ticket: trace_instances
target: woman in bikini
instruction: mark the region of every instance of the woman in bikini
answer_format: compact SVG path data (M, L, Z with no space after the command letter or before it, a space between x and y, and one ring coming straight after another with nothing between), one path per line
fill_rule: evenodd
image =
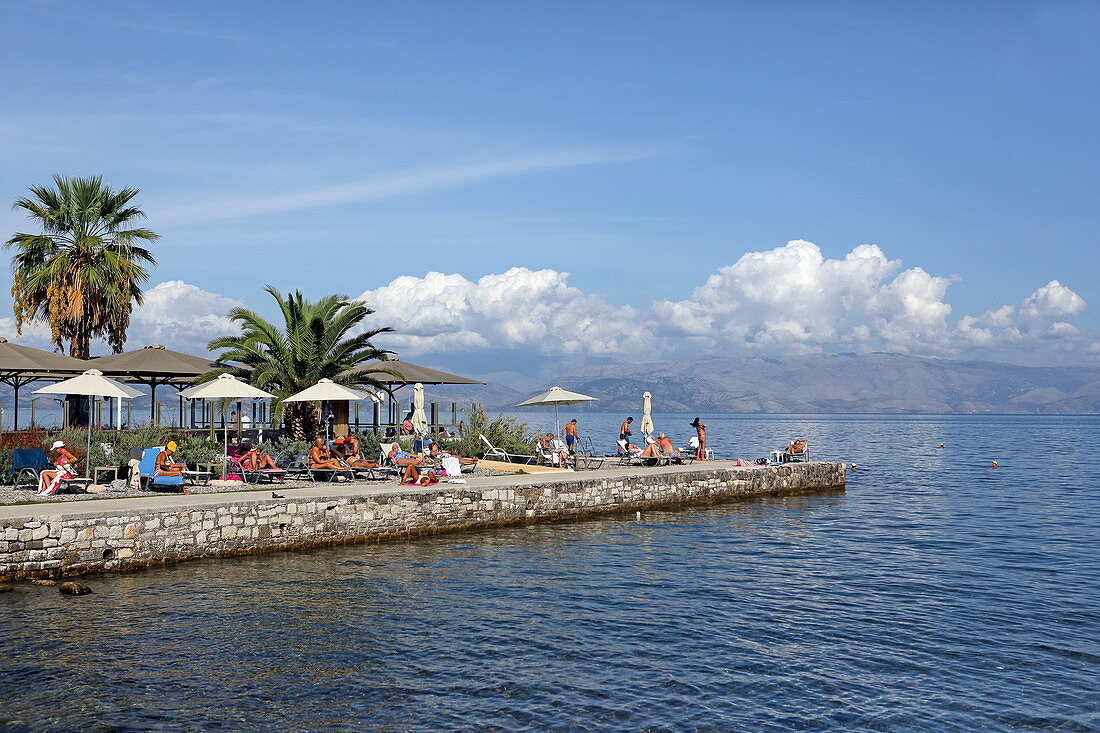
M309 463L311 469L345 470L338 460L332 457L325 446L325 441L321 438L317 438L314 443L309 455Z
M278 468L273 458L268 454L261 454L257 446L247 446L249 448L245 452L240 455L238 460L244 469L250 471L256 471L266 469L278 470Z
M697 416L691 424L696 429L699 445L696 451L696 460L706 460L706 430L707 426Z

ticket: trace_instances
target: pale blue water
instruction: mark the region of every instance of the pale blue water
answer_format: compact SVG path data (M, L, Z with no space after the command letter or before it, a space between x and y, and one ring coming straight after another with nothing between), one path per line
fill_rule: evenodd
M796 436L808 437L817 456L858 462L846 493L753 501L682 510L437 537L414 542L208 562L91 579L96 595L66 599L50 589L26 586L0 597L0 728L7 730L358 730L1096 730L1100 725L1100 466L1096 453L1100 418L704 416L719 453L756 457ZM609 434L622 416L581 415L592 433ZM658 416L658 430L690 420L690 416Z

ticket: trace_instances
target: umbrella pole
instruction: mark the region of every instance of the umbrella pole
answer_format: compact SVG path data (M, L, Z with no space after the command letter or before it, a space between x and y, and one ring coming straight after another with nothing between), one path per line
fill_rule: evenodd
M225 408L223 405L223 412L222 419L223 417L224 440L224 448L222 456L222 478L225 479L227 475L227 463L228 441L228 433L229 431L228 424L225 419Z
M89 409L89 417L87 429L87 450L85 458L86 468L86 479L90 479L91 473L91 460L92 430L91 409ZM89 397L89 408L91 405Z

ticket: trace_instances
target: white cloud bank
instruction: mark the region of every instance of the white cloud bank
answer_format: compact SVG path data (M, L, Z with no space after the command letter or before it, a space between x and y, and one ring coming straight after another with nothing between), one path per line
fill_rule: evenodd
M152 344L161 344L175 350L198 354L205 353L207 344L212 338L237 332L236 328L224 317L230 308L244 304L240 301L207 291L188 283L178 280L161 283L146 291L144 303L133 310L125 350L131 350ZM0 318L0 335L12 341L50 350L50 328L41 324L31 324L24 327L22 337L16 334L14 318ZM110 353L102 342L94 342L92 348L93 356Z
M887 351L926 355L967 356L1046 350L1100 357L1100 347L1070 322L1088 307L1079 295L1055 279L1013 305L1004 305L977 316L964 315L955 319L946 294L956 278L933 275L918 267L904 268L875 245L859 245L841 259L829 259L811 242L795 241L771 250L745 253L739 260L714 272L684 300L661 300L639 306L617 306L568 284L568 273L517 267L472 281L458 274L430 273L423 277L403 276L358 297L377 311L369 325L394 327L399 332L378 341L404 355L467 350L512 350L546 354L609 355L657 359L700 354L795 354L828 351ZM134 314L127 349L154 343L201 354L210 338L235 331L224 315L241 302L181 281L168 281L150 289ZM48 330L38 326L26 330L22 342L48 344ZM0 335L15 338L12 318L0 319Z
M1005 306L977 317L965 316L952 323L952 307L946 300L948 288L957 278L932 275L919 267L905 269L875 245L858 245L842 259L827 259L814 243L797 240L771 250L746 253L738 261L715 272L685 300L659 300L642 307L620 307L568 285L566 272L517 268L471 281L461 276L431 272L423 278L399 277L386 286L364 292L359 298L378 311L377 322L393 324L400 332L386 341L390 347L407 354L481 348L528 350L543 353L673 357L694 353L751 354L792 354L828 351L885 351L932 355L960 355L979 351L1052 349L1071 350L1084 347L1086 340L1068 320L1085 311L1085 300L1056 280L1042 286L1016 306Z

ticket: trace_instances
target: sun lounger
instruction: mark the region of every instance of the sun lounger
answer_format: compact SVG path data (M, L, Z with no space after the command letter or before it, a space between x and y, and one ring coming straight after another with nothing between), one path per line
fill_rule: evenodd
M163 451L163 447L154 447L142 450L142 457L137 469L141 487L146 490L155 489L159 487L177 487L181 492L184 485L184 476L156 476L156 457Z
M532 464L535 457L532 455L512 454L508 453L502 449L495 447L491 443L483 434L479 434L480 440L486 445L488 449L485 453L485 457L495 460L512 463Z

